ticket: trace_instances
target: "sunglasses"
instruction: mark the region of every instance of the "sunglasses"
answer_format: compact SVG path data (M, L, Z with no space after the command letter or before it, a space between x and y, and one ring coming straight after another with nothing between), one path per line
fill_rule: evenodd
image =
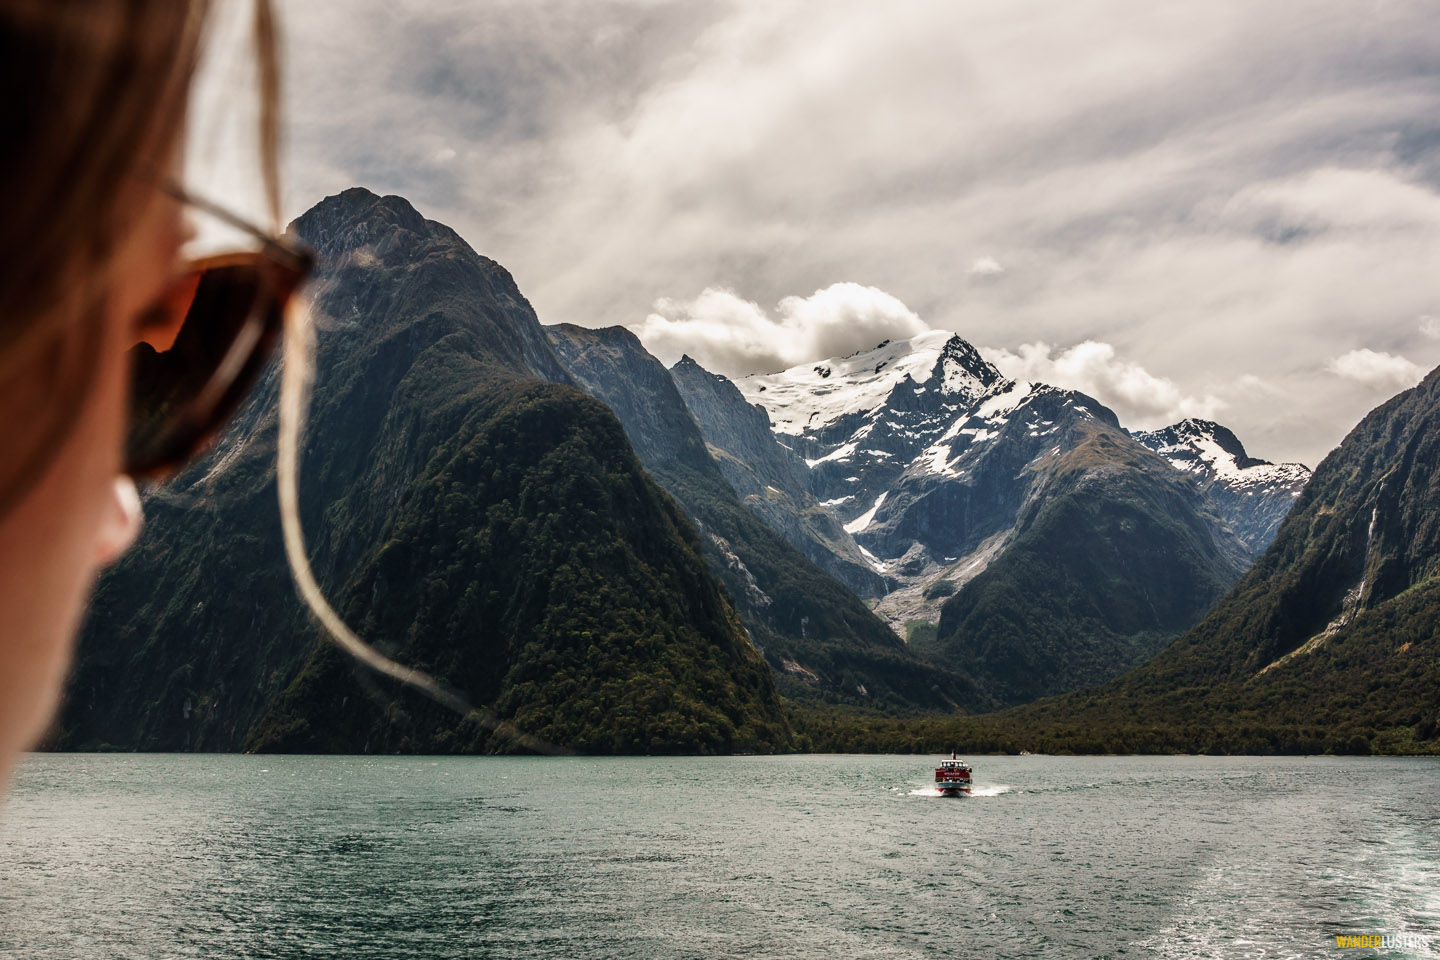
M287 307L314 267L313 254L284 238L274 237L218 206L166 186L166 191L187 205L199 209L259 241L260 249L192 260L142 318L143 340L130 350L132 366L131 409L125 448L125 472L138 480L160 480L205 450L248 396L283 334Z

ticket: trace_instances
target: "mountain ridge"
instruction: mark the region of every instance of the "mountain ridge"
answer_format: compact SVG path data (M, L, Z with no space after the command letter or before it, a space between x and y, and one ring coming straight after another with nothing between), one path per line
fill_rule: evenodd
M1056 686L1104 680L1142 661L1197 619L1250 562L1255 544L1299 491L1290 472L1260 483L1259 467L1246 460L1248 486L1222 508L1217 499L1232 488L1216 480L1214 497L1185 464L1152 451L1125 431L1115 413L1085 393L1007 378L970 343L950 332L934 330L838 358L797 365L787 371L726 380L769 418L775 441L806 465L814 499L833 514L886 587L874 596L877 611L937 662L973 673L987 689L1011 690L1016 698L1060 692ZM1046 498L1061 499L1088 474L1095 477L1139 475L1141 487L1116 485L1110 508L1134 511L1151 538L1178 537L1186 545L1181 570L1158 563L1151 572L1114 557L1097 608L1080 604L1074 588L1055 593L1045 581L1046 557L1065 556L1062 543L1042 547L1026 535ZM1041 550L1019 565L1030 593L1066 607L1051 620L984 572L1012 550ZM1118 598L1153 574L1161 599L1145 624L1127 615ZM1070 539L1103 541L1106 510L1070 509ZM1085 471L1068 470L1061 462L1097 430L1106 442L1089 445ZM1049 568L1059 583L1089 582L1084 558L1074 557L1065 571ZM956 640L962 624L971 636L1005 636L1028 652ZM1090 666L1067 662L1061 645L1034 638L1059 631ZM697 418L723 448L713 411L696 409ZM1232 528L1253 517L1247 542ZM1091 495L1110 496L1104 483L1090 483ZM691 364L676 364L671 374L692 376ZM1044 678L1039 688L1020 675L1028 670ZM1182 520L1160 516L1163 503ZM1127 533L1130 550L1143 546ZM990 660L1012 666L990 670Z

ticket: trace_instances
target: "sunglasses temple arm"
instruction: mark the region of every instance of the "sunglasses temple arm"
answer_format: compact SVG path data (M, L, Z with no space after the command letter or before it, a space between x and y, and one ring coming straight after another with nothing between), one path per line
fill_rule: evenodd
M269 233L243 217L208 199L192 194L172 181L165 180L158 183L159 189L179 202L202 211L258 240L274 255L278 255L289 262L295 269L308 272L311 265L310 254L281 242Z

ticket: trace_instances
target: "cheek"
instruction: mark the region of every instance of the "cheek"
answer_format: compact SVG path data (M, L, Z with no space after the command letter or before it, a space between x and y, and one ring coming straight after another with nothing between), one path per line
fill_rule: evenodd
M102 560L117 554L133 534L134 519L117 510L116 477L119 464L128 377L122 350L118 360L106 350L95 360L88 383L64 385L66 389L86 389L85 401L62 444L30 493L0 523L0 678L0 769L41 733L55 708L68 665L73 638Z
M83 382L48 385L47 392L64 389L85 391L85 399L61 445L29 494L0 521L0 672L0 771L41 733L54 710L68 666L75 633L101 565L119 555L138 531L138 502L130 485L119 478L129 379L125 324L111 324L96 333L103 340Z
M92 422L89 426L97 468L104 474L103 480L106 484L121 469L129 401L130 377L129 350L134 341L132 321L112 317L102 355L98 358L92 397Z
M70 375L31 384L33 405L40 411L57 408L66 397L82 395L81 405L29 493L0 519L0 780L19 750L34 742L52 716L69 663L75 633L101 565L119 556L138 531L139 513L133 486L120 479L129 393L129 349L134 341L136 311L159 293L175 261L176 249L165 233L147 229L137 231L137 242L115 263L107 315L66 343L89 355L87 362L69 366ZM0 412L13 413L29 407L7 404ZM8 452L0 442L0 456Z

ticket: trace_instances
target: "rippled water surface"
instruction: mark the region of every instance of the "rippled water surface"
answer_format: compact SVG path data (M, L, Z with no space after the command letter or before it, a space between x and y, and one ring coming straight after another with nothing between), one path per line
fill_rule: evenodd
M343 957L355 960L445 957L1295 957L1376 955L1335 948L1335 934L1406 933L1440 945L1440 763L1433 760L972 757L982 796L951 800L925 795L932 757L846 757L630 759L371 758L51 755L26 759L0 819L0 955L8 957ZM1433 955L1414 946L1384 955Z

